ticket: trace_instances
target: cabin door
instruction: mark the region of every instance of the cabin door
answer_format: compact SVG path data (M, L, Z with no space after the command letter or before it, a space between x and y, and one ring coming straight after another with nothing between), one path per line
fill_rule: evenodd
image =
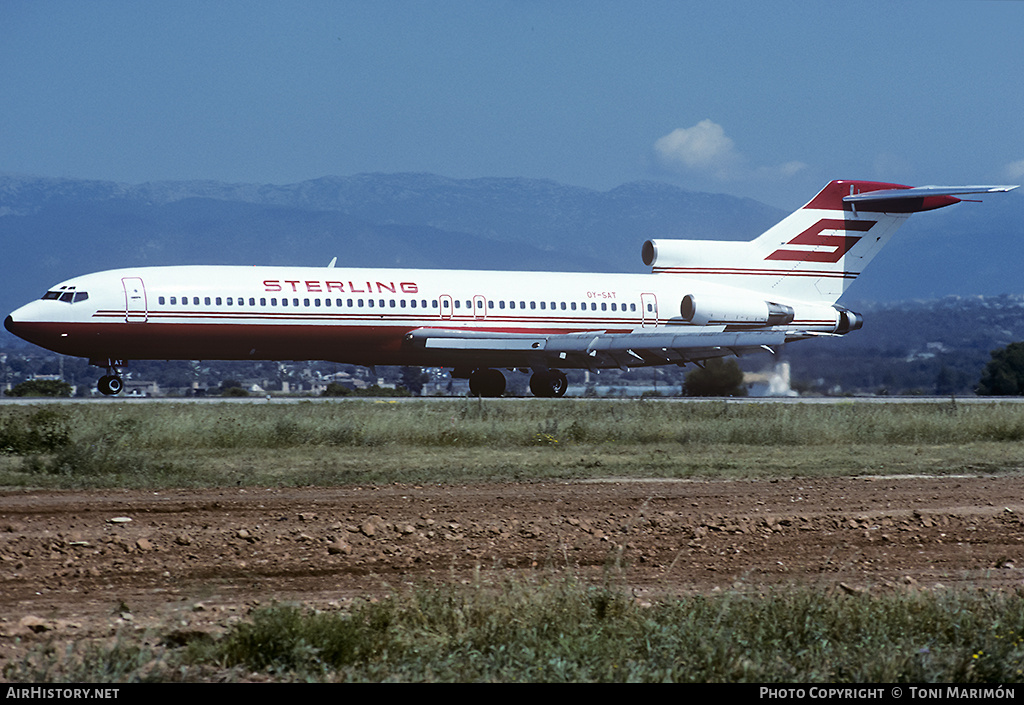
M642 327L652 327L658 325L658 309L656 297L653 293L642 293L641 298Z
M145 323L148 319L148 309L146 293L142 278L137 277L123 277L122 282L125 295L125 320L129 323Z
M473 298L473 314L475 318L485 318L487 314L487 302L485 297L481 295L475 295Z

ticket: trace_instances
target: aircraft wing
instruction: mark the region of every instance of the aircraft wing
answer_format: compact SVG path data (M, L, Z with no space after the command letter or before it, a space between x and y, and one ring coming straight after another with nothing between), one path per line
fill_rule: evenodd
M664 328L650 332L618 333L594 332L544 335L420 328L405 334L405 345L429 352L435 352L440 365L464 365L502 367L565 367L597 369L639 367L653 365L676 364L768 350L792 340L807 337L803 332L757 330L733 332L697 332L669 331Z

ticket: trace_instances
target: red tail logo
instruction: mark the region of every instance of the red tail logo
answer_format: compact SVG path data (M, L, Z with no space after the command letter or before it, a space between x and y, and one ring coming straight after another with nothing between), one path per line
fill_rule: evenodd
M835 219L822 219L815 224L792 239L787 244L808 247L827 247L832 249L815 251L803 250L779 249L767 256L765 260L784 260L826 263L837 263L862 237L846 234L852 232L867 232L877 221L851 221ZM822 234L824 231L836 231L829 234Z

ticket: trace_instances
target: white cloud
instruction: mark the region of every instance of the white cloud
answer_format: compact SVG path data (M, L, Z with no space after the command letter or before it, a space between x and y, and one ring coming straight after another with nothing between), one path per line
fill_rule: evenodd
M1015 179L1024 179L1024 160L1020 160L1008 164L1004 167L1004 171L1008 178Z
M728 137L722 126L706 119L689 128L678 128L657 140L654 145L654 151L659 161L664 167L674 170L703 172L721 180L739 180L756 177L790 177L806 168L806 163L791 161L781 165L755 168L749 166L744 157L736 148L733 140Z
M732 140L726 136L722 127L710 120L706 119L691 128L678 128L657 140L653 146L659 159L665 166L711 172L723 179L740 159Z

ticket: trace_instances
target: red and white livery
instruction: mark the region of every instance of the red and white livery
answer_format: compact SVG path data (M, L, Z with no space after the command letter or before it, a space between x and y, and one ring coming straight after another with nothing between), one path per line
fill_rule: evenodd
M494 397L504 392L503 368L532 370L531 389L538 396L562 396L566 390L565 368L623 368L686 363L758 351L817 336L841 335L861 327L863 318L835 303L910 214L956 204L958 195L1005 192L1016 186L916 187L864 181L832 181L806 205L751 242L652 240L643 244L642 256L652 275L344 268L320 267L168 266L112 270L71 278L7 316L4 327L21 338L61 354L83 357L108 370L97 386L108 395L121 391L120 367L129 359L323 360L364 365L446 366L469 378L472 393Z

